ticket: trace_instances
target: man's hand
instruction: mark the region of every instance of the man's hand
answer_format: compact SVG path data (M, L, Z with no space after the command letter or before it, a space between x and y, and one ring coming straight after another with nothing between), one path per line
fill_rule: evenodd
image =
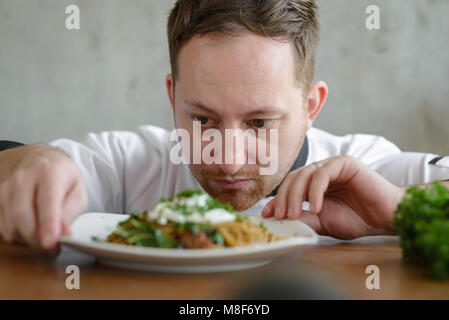
M394 185L370 168L354 158L346 156L340 156L327 159L296 170L289 173L279 189L277 196L270 201L261 213L265 217L270 217L274 215L276 219L299 219L308 224L320 234L343 239L352 239L362 236L380 234L394 234L393 217L398 204L404 195L405 189ZM310 211L302 211L302 203L305 199L310 202Z
M50 251L55 251L60 235L70 235L69 226L78 215L87 207L87 196L84 181L79 169L67 155L60 151L47 146L37 145L30 145L0 152L0 235L5 241L10 242L26 243Z

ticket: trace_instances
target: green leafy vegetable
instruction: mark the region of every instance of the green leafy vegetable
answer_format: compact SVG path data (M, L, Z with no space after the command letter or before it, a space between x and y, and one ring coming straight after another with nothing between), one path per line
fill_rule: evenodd
M209 238L216 244L221 245L225 244L224 243L224 239L221 233L217 231Z
M185 223L180 226L180 227L187 230L191 232L192 234L197 235L200 230L200 226L199 224L189 223Z
M217 200L217 199L211 197L207 200L207 204L208 210L221 208L227 210L225 211L234 212L233 208L232 207L229 203L226 203L224 204Z
M127 243L133 245L147 247L176 248L181 246L176 241L169 236L163 233L162 230L155 228L145 221L145 214L132 213L128 219L119 223L113 233L124 238L125 238Z
M176 241L169 236L163 233L162 230L158 229L157 228L154 232L155 239L158 247L165 248L177 248L179 245Z
M201 190L197 189L188 189L184 191L177 194L176 194L175 198L187 197L187 198L192 196L195 195L200 195L205 193Z
M412 187L408 189L402 201L399 205L395 213L394 224L398 231L404 259L413 263L418 263L428 266L431 276L438 279L449 279L449 190L440 183L436 181L429 190L416 187Z

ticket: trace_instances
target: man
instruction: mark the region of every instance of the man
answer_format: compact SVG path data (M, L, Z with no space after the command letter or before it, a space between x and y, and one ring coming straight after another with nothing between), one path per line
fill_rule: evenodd
M240 156L249 161L249 149L234 150L232 161L219 163L174 164L170 157L174 144L168 131L152 126L143 126L136 132L106 132L89 135L83 143L59 139L48 145L29 145L0 151L0 233L7 242L24 242L46 250L54 250L60 236L70 233L69 226L79 214L86 211L125 212L151 209L161 197L170 197L186 188L201 188L240 211L263 208L262 216L280 219L301 219L321 234L347 239L368 235L394 233L393 214L407 186L449 179L448 160L432 154L404 153L384 138L366 135L335 136L311 127L327 98L328 88L323 81L313 83L315 50L318 42L318 23L316 19L316 6L313 0L264 1L220 0L179 0L171 12L168 23L168 34L172 72L166 79L167 92L173 109L175 126L188 132L191 140L197 124L202 132L214 128L223 135L226 130L252 129L256 136L265 128L277 134L266 138L271 146L277 141L277 170L271 175L260 175L261 164L235 161ZM301 207L305 199L311 204L309 208Z

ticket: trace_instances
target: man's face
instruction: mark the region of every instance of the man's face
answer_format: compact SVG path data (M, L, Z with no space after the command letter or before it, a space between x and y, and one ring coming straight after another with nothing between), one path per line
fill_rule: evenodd
M282 180L288 172L299 153L308 127L307 113L304 104L305 99L294 73L296 60L293 45L248 33L237 37L233 37L215 34L195 37L180 51L178 62L179 73L174 92L170 82L171 76L167 77L169 93L174 109L175 124L177 128L186 129L193 138L193 121L200 121L202 131L212 128L219 130L224 138L226 129L253 129L257 135L260 129L277 130L278 136L277 171L271 175L260 175L260 162L248 164L248 149L237 150L234 143L234 161L240 151L246 160L243 165L236 162L219 164L191 164L190 169L205 191L223 202L229 203L237 210L245 210L270 193ZM270 140L272 136L267 133L267 144L275 142ZM223 140L223 152L228 141Z

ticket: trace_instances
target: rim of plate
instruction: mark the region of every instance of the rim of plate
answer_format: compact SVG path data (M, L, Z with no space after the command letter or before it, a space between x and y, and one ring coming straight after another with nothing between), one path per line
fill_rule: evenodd
M316 244L318 241L318 235L312 231L312 237L295 237L265 244L256 244L242 247L238 247L211 249L171 249L165 248L143 247L130 246L122 244L117 244L113 243L77 240L67 236L61 237L60 242L67 245L92 249L96 250L100 250L104 252L128 254L143 256L156 256L182 259L183 258L203 258L222 257L240 255L286 248L304 245Z

